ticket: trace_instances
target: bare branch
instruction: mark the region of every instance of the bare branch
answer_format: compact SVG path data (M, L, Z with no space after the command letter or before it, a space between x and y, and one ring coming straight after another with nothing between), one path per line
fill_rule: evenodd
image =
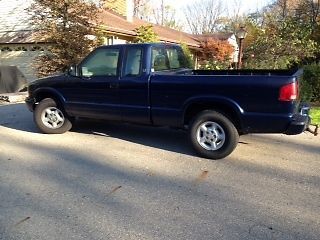
M191 32L195 34L210 33L214 32L218 27L222 15L226 10L222 0L206 0L204 1L197 1L191 4L186 6L184 10L185 17L189 26Z

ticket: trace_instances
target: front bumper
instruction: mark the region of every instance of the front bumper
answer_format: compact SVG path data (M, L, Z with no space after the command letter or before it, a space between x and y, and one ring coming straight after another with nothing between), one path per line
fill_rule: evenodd
M27 97L25 100L27 106L30 111L33 112L34 110L34 108L36 101L35 99L31 97Z

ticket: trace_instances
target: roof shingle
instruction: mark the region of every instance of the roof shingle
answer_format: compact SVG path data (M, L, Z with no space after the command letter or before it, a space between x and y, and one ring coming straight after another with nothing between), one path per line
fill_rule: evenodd
M191 47L199 47L199 41L191 34L165 27L155 24L150 23L134 17L132 22L127 22L126 18L113 12L109 10L104 10L100 15L100 19L106 30L115 33L121 33L132 37L136 36L135 29L143 25L152 25L155 32L159 37L161 41L164 41L174 43L185 43Z

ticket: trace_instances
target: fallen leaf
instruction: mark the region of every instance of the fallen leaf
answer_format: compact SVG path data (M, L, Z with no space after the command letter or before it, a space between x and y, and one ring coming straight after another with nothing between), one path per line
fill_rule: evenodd
M202 171L202 172L197 178L194 182L194 185L198 185L199 184L205 180L207 178L208 174L209 171L205 170L206 171Z

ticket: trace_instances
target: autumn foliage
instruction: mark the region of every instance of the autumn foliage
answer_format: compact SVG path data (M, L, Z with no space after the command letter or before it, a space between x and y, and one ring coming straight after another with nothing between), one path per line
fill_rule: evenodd
M219 69L228 67L230 65L231 61L232 54L234 53L234 47L226 41L210 38L201 43L201 50L202 48L200 59L201 64L200 62L202 68L213 69Z
M34 2L29 9L30 14L32 14L32 21L36 31L37 38L45 42L52 44L48 50L34 60L33 64L37 71L37 75L40 77L49 75L58 72L65 71L69 66L77 63L95 47L99 44L99 33L97 30L96 25L99 9L97 5L91 2L83 0L34 0Z

